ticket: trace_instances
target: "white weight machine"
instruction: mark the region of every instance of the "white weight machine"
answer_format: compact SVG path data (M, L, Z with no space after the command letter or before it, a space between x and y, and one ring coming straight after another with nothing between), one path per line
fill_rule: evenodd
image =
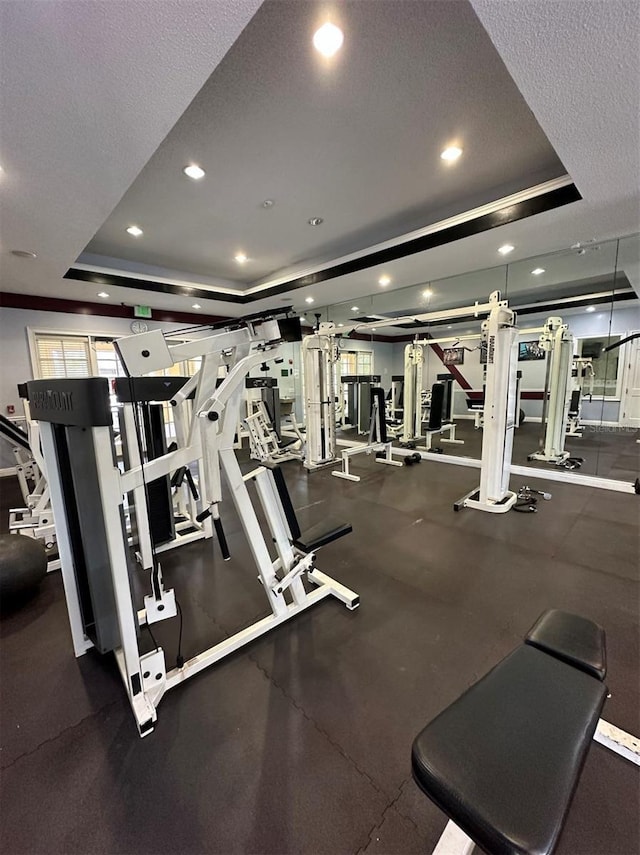
M440 434L442 443L464 444L464 441L456 438L456 425L452 420L452 409L453 401L450 389L445 390L442 383L435 383L429 392L423 391L423 372L425 353L425 348L436 341L428 339L416 340L405 347L404 364L404 400L402 444L412 447L421 447L428 451L432 450L432 438ZM425 441L423 446L417 445L423 434L423 424L427 424L424 430Z
M156 480L134 489L128 498L128 511L130 542L134 547L137 559L143 570L152 570L155 555L213 535L209 519L199 520L198 485L203 467L203 460L199 459ZM124 469L131 469L167 453L167 427L165 423L164 408L190 379L186 377L158 377L116 378L114 384ZM186 446L185 419L191 419L191 398L187 398L180 407L171 407L177 445Z
M8 529L10 533L24 535L41 540L48 552L54 549L56 542L56 532L40 442L39 425L30 417L29 402L23 398L27 431L0 414L0 436L10 445L15 461L14 470L18 480L23 502L22 507L9 509ZM53 554L48 560L47 568L49 572L60 568L60 562ZM24 384L20 384L19 391L26 395Z
M595 379L595 373L592 358L574 356L572 362L570 400L567 419L566 435L576 438L582 438L583 434L582 415L582 404L584 396L588 395L590 401L593 395Z
M573 364L574 341L567 324L563 324L561 317L549 317L546 322L540 338L540 346L547 354L542 417L543 434L541 438L538 450L528 455L528 461L536 460L547 462L569 469L579 468L584 460L579 457L572 457L565 447L572 392L571 387ZM579 423L579 410L577 414Z
M323 323L315 333L303 339L301 349L305 411L306 438L304 457L304 466L311 471L336 463L336 394L335 381L336 367L339 363L339 348L336 340L337 332L334 325Z
M494 291L486 303L404 317L398 317L338 328L332 323L321 323L316 333L303 341L302 351L304 368L307 436L308 446L313 436L318 453L304 464L309 468L322 456L322 465L335 461L335 397L333 368L338 358L338 346L336 340L355 331L363 331L410 322L425 323L472 316L489 315L482 325L481 339L486 347L484 424L480 487L456 502L455 510L465 507L496 513L505 513L515 504L518 495L508 490L517 400L517 338L516 315L501 298L499 291ZM408 401L405 381L404 407L414 411L413 401Z
M375 462L400 467L403 463L392 460L392 441L388 439L387 434L385 416L384 389L373 387L371 391L371 410L369 434L369 441L365 444L360 444L343 449L341 456L342 469L331 471L333 476L356 482L361 481L360 476L355 475L350 472L350 458L361 453L369 455L374 454Z
M454 510L469 507L492 513L505 513L517 502L517 494L509 490L510 470L514 431L516 422L518 335L515 312L508 308L507 301L501 301L499 292L493 292L490 298L489 316L482 324L482 342L486 350L486 362L484 366L484 378L485 394L480 486L454 504Z
M134 377L168 368L177 363L202 355L201 368L172 399L177 430L177 449L121 472L116 464L108 381L101 378L32 381L28 386L34 417L40 421L44 454L57 526L63 578L74 650L77 657L93 646L103 653L114 651L140 735L152 732L161 698L169 690L328 596L334 596L352 610L360 604L358 595L315 568L316 549L351 531L350 525L323 524L305 532L300 531L280 468L260 466L243 475L233 447L242 401L243 381L255 365L278 358L283 335L273 313L238 320L188 343L173 343L159 330L121 339L115 344L128 374ZM138 639L140 628L177 615L179 609L175 592L164 588L161 567L155 555L150 577L151 587L140 611L135 604L131 584L132 565L124 520L123 496L150 483L198 460L203 460L199 486L203 508L200 519L212 519L223 557L229 557L219 512L223 479L234 502L270 608L269 615L185 662L179 649L174 668L167 670L161 646L142 654ZM270 531L265 537L247 488L253 482ZM223 363L229 368L224 380L217 386L218 370ZM267 543L274 543L277 556L272 560ZM190 409L183 406L193 392Z

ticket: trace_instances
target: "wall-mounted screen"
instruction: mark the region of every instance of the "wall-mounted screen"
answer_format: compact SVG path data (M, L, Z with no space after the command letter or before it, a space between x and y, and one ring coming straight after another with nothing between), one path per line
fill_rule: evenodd
M538 340L532 340L530 341L523 341L519 343L519 349L518 360L523 361L544 360L547 352L541 347Z
M454 347L452 348L443 349L443 353L442 360L444 365L462 365L464 362L464 347Z

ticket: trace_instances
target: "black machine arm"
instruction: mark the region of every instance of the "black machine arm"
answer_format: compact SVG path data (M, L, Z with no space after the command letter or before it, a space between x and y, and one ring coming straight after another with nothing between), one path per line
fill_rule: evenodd
M630 335L604 348L603 347L603 352L608 352L615 349L620 347L625 344L640 337L640 332L635 332Z

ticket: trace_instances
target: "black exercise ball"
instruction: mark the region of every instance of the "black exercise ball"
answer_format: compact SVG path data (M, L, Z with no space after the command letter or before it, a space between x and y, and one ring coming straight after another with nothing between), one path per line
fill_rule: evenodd
M0 606L3 610L25 600L35 593L47 573L47 557L44 545L41 541L21 534L2 534L0 538Z

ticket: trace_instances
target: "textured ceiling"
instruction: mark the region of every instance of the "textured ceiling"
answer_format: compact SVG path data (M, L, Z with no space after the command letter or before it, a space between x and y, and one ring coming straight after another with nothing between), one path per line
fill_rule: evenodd
M2 63L2 126L0 133L2 255L0 259L0 289L97 302L96 285L60 278L115 207L239 33L259 3L225 0L190 2L188 17L180 0L153 2L0 2ZM315 305L358 299L379 290L376 279L383 273L390 275L389 300L394 289L495 266L502 261L495 251L505 241L515 245L510 262L553 251L590 238L605 239L640 230L640 51L640 4L635 0L573 2L470 0L480 20L534 116L582 194L584 200L394 262L389 268L373 268L296 291L290 298L301 308L307 295L315 297ZM158 309L189 310L193 301L186 288L183 296L108 286L113 303L144 302ZM407 131L390 125L384 112L375 131L387 140L388 168L397 169L394 145ZM640 262L636 242L622 265L631 284L640 292ZM199 300L210 313L240 314L244 309L236 304L217 300ZM251 110L238 145L260 135L260 124ZM11 248L38 250L37 261L18 260L6 254ZM323 164L322 179L332 198L341 192ZM251 311L283 304L279 297L252 303ZM486 297L485 281L476 279L477 298ZM296 126L291 137L305 139L305 128ZM378 59L386 68L391 64L387 50ZM430 91L434 84L427 72L422 85ZM456 179L465 169L465 157L456 166ZM464 139L463 148L473 151L474 139ZM475 75L464 84L473 94ZM366 102L372 96L368 85L361 95ZM460 111L456 134L466 119ZM425 41L426 56L433 48Z
M166 0L46 0L4 0L0 4L0 165L0 209L1 223L0 286L7 291L60 295L62 276L111 211L259 6L259 0L191 0L188 4ZM13 257L11 249L32 250L39 256L33 262Z
M165 268L184 278L193 274L243 286L311 259L322 263L566 173L468 2L434 0L342 2L335 16L346 34L343 48L330 64L311 48L311 36L323 17L324 3L285 0L266 1L86 249L91 253ZM458 141L465 150L460 163L448 166L438 155L448 144ZM201 165L208 174L198 183L185 178L181 168L192 161ZM132 238L124 231L132 222L145 229L142 238ZM250 257L246 264L238 265L233 258L240 249ZM325 218L321 227L309 227L307 220L314 215ZM276 201L268 211L260 206L264 198Z

